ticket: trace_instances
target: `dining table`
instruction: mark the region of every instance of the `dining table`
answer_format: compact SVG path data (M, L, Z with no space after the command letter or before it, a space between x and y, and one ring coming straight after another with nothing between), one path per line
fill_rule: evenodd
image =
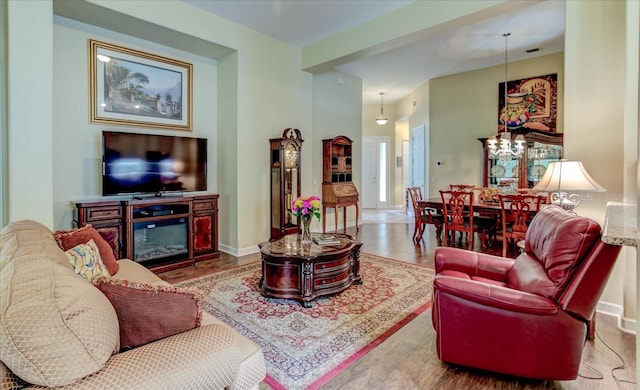
M501 220L502 212L502 208L500 202L478 202L473 204L473 211L479 215L490 216L496 217L496 228L498 232L502 230L502 224ZM443 202L441 197L434 197L432 198L418 200L417 203L420 207L425 207L435 209L442 212ZM531 211L534 216L537 211ZM469 206L465 206L466 210Z

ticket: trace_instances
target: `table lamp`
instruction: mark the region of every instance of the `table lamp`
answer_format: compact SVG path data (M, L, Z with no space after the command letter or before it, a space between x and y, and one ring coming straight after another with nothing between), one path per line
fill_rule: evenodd
M552 203L561 207L566 210L572 210L580 204L581 200L579 195L571 192L577 191L602 192L607 190L598 184L589 174L580 161L570 161L563 159L549 164L544 174L538 183L531 190L535 192L547 192L551 193L551 199Z

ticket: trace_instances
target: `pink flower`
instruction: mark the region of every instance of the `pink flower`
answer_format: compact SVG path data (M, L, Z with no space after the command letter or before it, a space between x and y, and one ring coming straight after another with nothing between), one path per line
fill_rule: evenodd
M292 202L290 211L293 216L299 218L303 218L309 220L315 216L320 220L320 209L321 205L320 198L316 196L311 196L307 197L301 197L297 198L294 202Z

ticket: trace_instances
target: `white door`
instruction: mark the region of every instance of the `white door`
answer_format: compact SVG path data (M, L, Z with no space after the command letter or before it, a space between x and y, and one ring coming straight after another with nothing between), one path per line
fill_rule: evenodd
M411 163L411 187L421 187L423 197L428 197L428 188L425 188L424 161L424 154L425 146L424 142L425 134L425 128L423 124L411 130L410 139Z
M363 139L363 148L362 152L363 156L362 173L363 177L362 182L361 204L363 208L376 208L376 195L377 181L376 142L375 137L369 137L365 136Z
M380 137L365 136L363 139L363 179L362 208L387 208L389 204L389 162L390 138L386 136Z

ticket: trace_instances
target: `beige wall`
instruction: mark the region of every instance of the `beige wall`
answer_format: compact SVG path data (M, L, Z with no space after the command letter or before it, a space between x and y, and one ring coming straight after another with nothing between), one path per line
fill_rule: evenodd
M184 41L184 53L167 43L145 41L134 36L121 36L97 29L73 27L54 22L52 0L33 2L8 1L8 31L10 95L9 115L9 220L28 218L39 220L52 228L71 228L69 202L99 195L98 180L100 155L98 132L114 127L93 125L88 122L86 35L97 35L141 49L178 57L193 62L198 70L198 85L194 89L194 107L199 106L194 122L194 135L209 137L213 162L211 190L220 193L220 247L235 254L256 250L256 243L269 239L268 139L279 136L286 127L300 128L307 138L312 138L312 75L301 70L301 54L299 49L177 1L166 0L159 4L143 1L99 1L77 2L106 10L112 24L125 21L160 32L152 37L171 42L186 35L194 38ZM220 68L213 60L188 46L190 41L218 44L232 49L236 53L220 59ZM312 163L303 165L303 177L312 177ZM121 127L117 130L146 132L138 128ZM87 20L95 19L95 14L88 14ZM173 133L160 131L146 130L155 133ZM221 75L225 79L218 85Z
M406 139L410 139L412 130L423 125L425 129L424 150L425 167L424 168L424 191L425 197L431 193L431 188L436 185L431 180L433 177L432 173L436 173L441 167L435 167L435 159L433 164L430 163L430 155L431 151L430 144L430 118L429 105L430 91L429 89L430 81L427 81L402 100L396 103L395 108L397 116L408 122ZM408 187L412 185L411 168L409 165Z
M625 144L637 145L638 128L637 111L634 119L625 113L637 110L638 89L637 82L638 36L637 29L639 21L637 6L634 14L627 14L625 2L593 1L586 4L579 2L567 2L565 44L565 67L567 76L565 83L565 141L566 155L573 159L581 160L594 179L607 189L606 193L593 194L593 200L581 204L578 213L592 217L602 223L604 219L606 202L610 200L619 201L626 200L637 202L635 175L627 172L637 163L637 148L625 148ZM624 317L637 318L636 281L625 276L637 272L633 252L625 248L601 299L623 308L621 313ZM629 81L627 58L635 58L635 83ZM635 36L627 34L628 28L635 32ZM626 103L630 98L632 108Z
M53 100L53 151L54 217L55 227L68 228L72 226L73 212L73 200L100 198L102 194L101 176L102 168L101 134L103 130L130 131L140 133L187 136L207 138L209 143L207 188L211 192L217 192L217 134L216 118L217 114L216 95L211 92L217 90L217 66L216 61L189 53L63 18L56 17L54 27L54 62L53 91L65 91ZM178 59L193 64L193 132L188 132L119 127L88 122L88 91L89 85L87 43L89 38Z
M321 196L323 150L322 149L322 140L331 139L339 135L344 135L352 140L353 182L360 193L362 189L362 167L360 163L362 159L362 131L361 124L362 110L362 81L358 78L335 71L331 71L313 75L313 99L314 103L313 118L314 133L306 138L303 147L303 164L312 166L312 172L307 178L303 178L303 193ZM326 231L333 231L335 224L335 209L327 209L326 220ZM347 226L354 226L356 221L355 208L350 205L347 209ZM313 220L312 230L321 230L321 221ZM342 210L339 210L338 221L341 227L343 222Z
M235 251L230 243L237 243L239 238L237 229L228 228L237 225L239 209L237 197L230 195L237 191L238 185L238 178L239 150L238 146L240 141L237 132L232 130L238 128L238 114L239 110L238 93L238 53L234 52L218 61L218 88L217 93L218 109L217 128L222 130L217 132L218 136L216 154L216 171L218 179L218 192L225 192L221 195L225 202L220 201L219 224L219 241L223 250L231 253L235 252L242 253L236 248Z
M54 227L53 198L53 181L52 168L53 154L52 150L53 132L52 118L53 84L53 36L52 6L51 1L29 2L7 1L8 43L7 69L8 73L7 119L8 123L7 130L8 147L7 152L8 195L9 221L21 219L32 219L37 220L50 227Z
M423 88L429 88L429 118L430 136L429 143L430 157L428 162L431 174L430 179L430 196L438 196L438 190L447 188L451 183L467 183L482 186L482 145L477 138L488 137L497 131L496 119L498 110L498 84L504 81L504 64L478 70L430 80ZM508 63L509 81L555 73L558 75L558 130L562 132L563 88L563 53L558 53L523 61ZM436 167L436 160L442 160L442 166Z
M63 113L70 112L61 99L54 100L53 86L67 85L64 79L54 80L53 72L66 74L59 66L69 66L85 74L79 49L69 48L55 36L74 35L60 24L53 26L54 11L94 26L128 33L117 39L143 49L166 51L181 57L179 50L195 54L192 61L206 63L208 58L218 60L222 64L216 69L219 85L212 85L205 99L211 112L217 111L217 119L211 124L196 129L201 134L218 131L215 149L225 160L216 162L214 191L220 192L221 247L236 255L255 250L255 244L269 237L268 139L277 136L287 127L298 127L305 135L314 131L314 110L321 112L324 101L313 101L313 88L325 82L300 69L328 67L346 51L359 50L378 41L387 49L402 43L393 37L407 34L408 40L415 39L422 28L428 33L441 22L465 17L471 23L475 11L510 5L506 1L448 2L452 6L430 11L424 4L417 4L358 27L339 37L333 37L301 50L176 0L167 0L157 3L140 0L123 1L89 0L71 3L61 0L43 0L35 2L7 1L9 90L8 125L8 194L9 220L28 218L38 219L53 228L69 228L71 213L69 201L96 196L96 179L92 170L99 159L96 140L97 126L85 123L87 131L80 130L87 111L72 114L73 118L63 118ZM79 135L80 154L69 153L68 141L73 133ZM224 59L206 51L217 45L231 50ZM321 97L336 101L361 102L359 95ZM54 49L68 52L81 63L71 63L53 54ZM361 132L361 118L352 125L339 133ZM308 171L318 162L304 164L303 177L316 177L317 173ZM80 97L84 84L74 81L72 95ZM343 108L361 117L359 104ZM73 121L73 129L68 133L59 127ZM20 160L27 155L33 156L27 166ZM362 29L374 32L363 39ZM119 129L133 132L140 129L124 127ZM80 165L86 170L77 178ZM75 175L63 176L67 170Z
M8 202L4 200L8 198L7 184L8 180L7 149L8 137L7 130L8 126L7 115L0 115L0 226L4 226L7 222L8 218ZM0 113L7 113L7 70L5 65L0 70ZM3 27L0 31L0 64L7 64L7 29ZM0 24L7 26L7 8L3 4L0 8Z

